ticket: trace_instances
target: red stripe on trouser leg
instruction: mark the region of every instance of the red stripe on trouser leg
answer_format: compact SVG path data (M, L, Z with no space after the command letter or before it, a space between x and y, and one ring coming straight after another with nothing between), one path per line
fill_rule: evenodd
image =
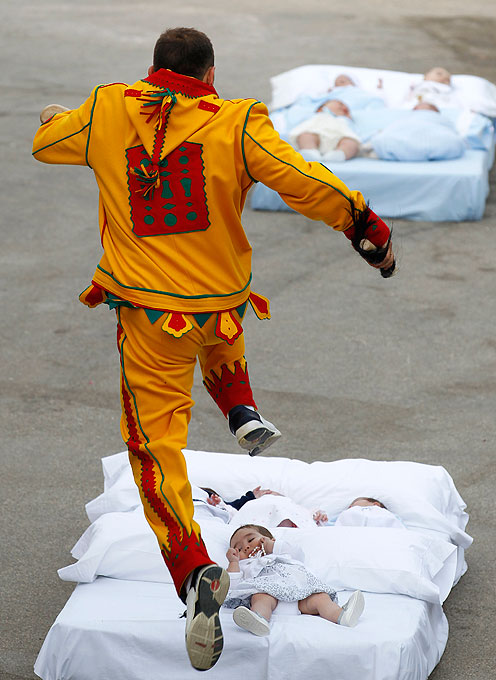
M226 417L233 406L242 405L252 406L256 408L249 380L246 364L243 370L239 361L234 361L233 371L225 364L221 365L220 378L215 371L211 370L208 376L204 376L204 384L207 390L218 406Z
M139 490L147 520L157 537L164 561L171 574L178 593L189 573L198 566L212 563L200 535L199 527L193 520L193 503L182 449L186 444L191 398L189 393L194 367L165 361L160 367L149 367L157 357L151 335L157 332L145 318L147 326L137 335L138 323L122 325L118 332L121 356L122 435L127 442L134 477ZM140 319L135 309L124 315L121 310L121 319L127 316L135 322ZM171 339L158 328L158 338L167 344ZM147 362L141 361L142 351L148 343Z

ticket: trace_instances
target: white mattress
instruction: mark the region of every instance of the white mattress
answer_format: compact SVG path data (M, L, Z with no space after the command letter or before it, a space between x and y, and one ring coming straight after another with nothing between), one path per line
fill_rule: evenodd
M316 617L275 615L269 638L259 638L239 629L232 621L232 612L224 609L221 614L225 643L221 658L208 676L219 680L248 677L258 680L300 680L305 677L320 680L425 680L440 658L447 641L448 625L440 605L431 604L405 596L365 593L366 608L358 628L352 629L336 626ZM178 619L184 608L176 596L172 585L150 582L128 581L99 577L94 583L78 585L48 634L35 666L35 672L45 680L142 680L174 678L180 680L198 677L198 672L190 667L184 644L184 619Z
M400 162L375 160L367 158L356 158L340 163L324 163L352 190L359 190L376 213L385 218L393 218L417 221L470 221L482 219L489 190L489 153L478 150L467 150L463 156L455 160L424 162ZM293 212L275 191L260 183L251 190L251 209L256 210L283 211Z
M308 568L337 588L341 604L352 589L361 588L365 594L366 609L356 629L346 629L315 617L275 613L269 638L256 638L234 625L231 610L221 610L225 642L223 655L209 676L221 679L244 675L248 664L250 677L269 680L309 677L316 680L425 680L443 655L449 629L441 605L466 568L464 552L472 540L465 531L468 518L464 504L445 468L408 462L376 462L360 459L308 464L297 460L185 451L190 476L194 484L213 487L229 501L258 485L281 492L308 508L325 510L330 516L343 510L356 495L377 496L402 519L407 529L369 527L277 528L273 534L298 543L304 550ZM144 519L125 452L103 459L105 491L86 507L92 523L72 551L78 561L58 571L62 578L80 582L47 635L34 670L44 680L140 680L196 677L198 673L190 668L184 645L184 619L178 619L184 609L162 562L154 537ZM201 520L203 536L212 558L226 565L225 552L233 527L215 516Z
M352 189L361 191L373 210L384 217L423 221L462 221L481 220L489 190L489 172L494 159L494 139L489 149L468 148L462 157L445 161L411 162L382 161L369 158L355 158L343 163L323 163ZM326 92L336 75L347 72L360 86L372 90L380 77L383 81L385 102L390 107L400 107L411 85L421 81L422 75L383 70L341 66L307 65L278 75L271 79L272 91L272 114L276 129L285 137L288 131L284 127L280 113L301 95L319 96ZM475 76L457 75L452 78L454 86L469 107L490 118L496 117L496 85ZM292 211L276 192L258 183L251 191L251 206L253 210Z

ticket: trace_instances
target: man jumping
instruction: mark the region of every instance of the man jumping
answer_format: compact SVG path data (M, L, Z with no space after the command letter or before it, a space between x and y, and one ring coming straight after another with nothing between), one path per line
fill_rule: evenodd
M242 446L255 455L278 437L280 432L258 413L250 386L244 352L242 320L249 303L259 318L269 318L268 300L251 291L251 249L240 220L249 188L258 180L280 193L287 204L302 214L344 232L359 250L358 238L368 239L381 253L374 266L386 269L394 263L388 226L368 208L361 193L349 190L331 171L317 163L308 163L273 130L265 105L253 99L221 100L214 88L214 52L208 36L191 28L174 28L159 36L148 75L131 86L119 83L98 86L78 109L68 110L56 104L45 108L33 144L33 157L45 163L87 165L93 170L99 189L99 229L104 252L88 289L81 294L81 300L91 308L103 302L116 311L121 373L122 432L147 519L156 536L179 596L187 604L186 645L192 666L202 671L213 666L221 654L223 641L218 612L229 587L229 575L210 559L193 516L193 504L184 456L192 402L191 393L195 363L199 359L206 388L229 421L229 427Z

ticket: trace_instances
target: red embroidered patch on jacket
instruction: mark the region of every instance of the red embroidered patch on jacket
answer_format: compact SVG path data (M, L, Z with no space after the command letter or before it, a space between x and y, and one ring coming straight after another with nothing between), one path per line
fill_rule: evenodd
M209 111L215 113L220 109L220 106L204 100L201 100L198 105L198 108L202 110Z
M126 89L124 93L124 96L128 97L137 97L141 96L142 92L141 90L138 90L130 88L128 89Z
M155 181L160 175L160 181L154 185L154 190L141 194L143 177L148 180L148 170L152 168L151 160L142 145L127 149L129 195L134 234L139 237L185 233L206 230L210 224L205 189L205 179L203 174L202 145L197 143L184 142L159 163L158 170L150 179ZM138 174L140 169L142 177Z

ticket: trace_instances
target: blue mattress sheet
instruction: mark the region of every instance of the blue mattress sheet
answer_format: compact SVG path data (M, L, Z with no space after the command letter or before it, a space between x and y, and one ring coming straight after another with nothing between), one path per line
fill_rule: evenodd
M324 164L332 171L351 189L361 191L373 210L384 217L397 218L420 221L469 221L482 219L489 190L488 176L494 155L494 143L489 151L477 150L467 150L462 157L450 161L406 162L385 161L367 158L355 158L345 162ZM251 206L253 210L292 211L276 192L260 183L251 190Z

